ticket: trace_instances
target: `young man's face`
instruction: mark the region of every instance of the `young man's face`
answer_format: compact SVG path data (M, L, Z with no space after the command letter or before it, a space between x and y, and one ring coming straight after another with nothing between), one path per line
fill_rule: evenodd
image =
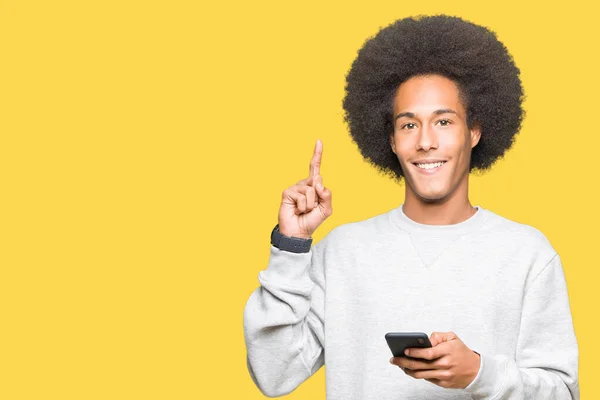
M414 76L401 84L398 89L394 101L393 114L395 119L394 132L390 137L390 144L400 163L406 182L406 196L415 197L422 202L441 202L447 200L461 188L467 196L468 178L471 150L479 141L480 131L476 124L470 131L467 126L465 107L460 99L457 86L453 81L439 75Z

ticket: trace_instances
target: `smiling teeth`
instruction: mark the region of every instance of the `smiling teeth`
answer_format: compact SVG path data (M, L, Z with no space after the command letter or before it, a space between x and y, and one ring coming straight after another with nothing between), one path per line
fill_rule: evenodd
M416 164L419 168L424 169L432 169L440 166L445 163L443 162L437 162L439 163L421 164Z

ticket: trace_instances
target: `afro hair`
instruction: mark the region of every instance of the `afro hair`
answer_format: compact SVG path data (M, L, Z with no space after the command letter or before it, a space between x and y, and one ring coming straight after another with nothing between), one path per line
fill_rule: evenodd
M467 113L467 123L470 129L477 122L481 129L481 140L472 150L469 170L487 171L512 145L515 136L520 129L524 114L522 107L524 96L518 69L506 48L496 37L494 31L453 16L437 15L411 17L398 20L382 29L363 44L346 77L346 93L343 101L344 119L348 125L351 136L365 159L376 167L379 172L398 181L404 176L396 154L392 151L389 140L394 131L393 116L393 100L399 85L415 75L437 74L453 80L459 89L460 96Z

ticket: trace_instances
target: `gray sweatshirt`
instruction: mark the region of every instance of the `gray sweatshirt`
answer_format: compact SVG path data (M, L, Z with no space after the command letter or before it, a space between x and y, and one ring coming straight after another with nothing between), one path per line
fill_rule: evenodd
M276 397L290 393L325 364L327 400L448 399L579 399L578 368L578 345L574 331L565 279L560 258L545 236L535 228L509 220L479 206L471 218L454 225L424 225L409 219L400 207L365 220L341 225L333 229L307 253L293 253L271 246L268 267L258 273L259 287L250 295L244 310L244 335L247 351L247 365L251 378L265 396ZM446 389L422 379L414 379L388 361L392 355L384 338L386 332L453 332L471 349L481 354L480 369L475 379L465 389Z

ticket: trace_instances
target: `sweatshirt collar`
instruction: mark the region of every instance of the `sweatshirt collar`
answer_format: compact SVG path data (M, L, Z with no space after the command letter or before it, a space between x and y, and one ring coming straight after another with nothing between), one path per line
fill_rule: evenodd
M473 232L481 227L485 222L489 215L489 211L478 205L474 207L477 208L477 212L468 219L456 224L442 225L436 225L422 224L412 220L403 211L403 204L398 207L390 211L390 216L393 222L400 228L412 234L427 234L448 235L465 234Z

